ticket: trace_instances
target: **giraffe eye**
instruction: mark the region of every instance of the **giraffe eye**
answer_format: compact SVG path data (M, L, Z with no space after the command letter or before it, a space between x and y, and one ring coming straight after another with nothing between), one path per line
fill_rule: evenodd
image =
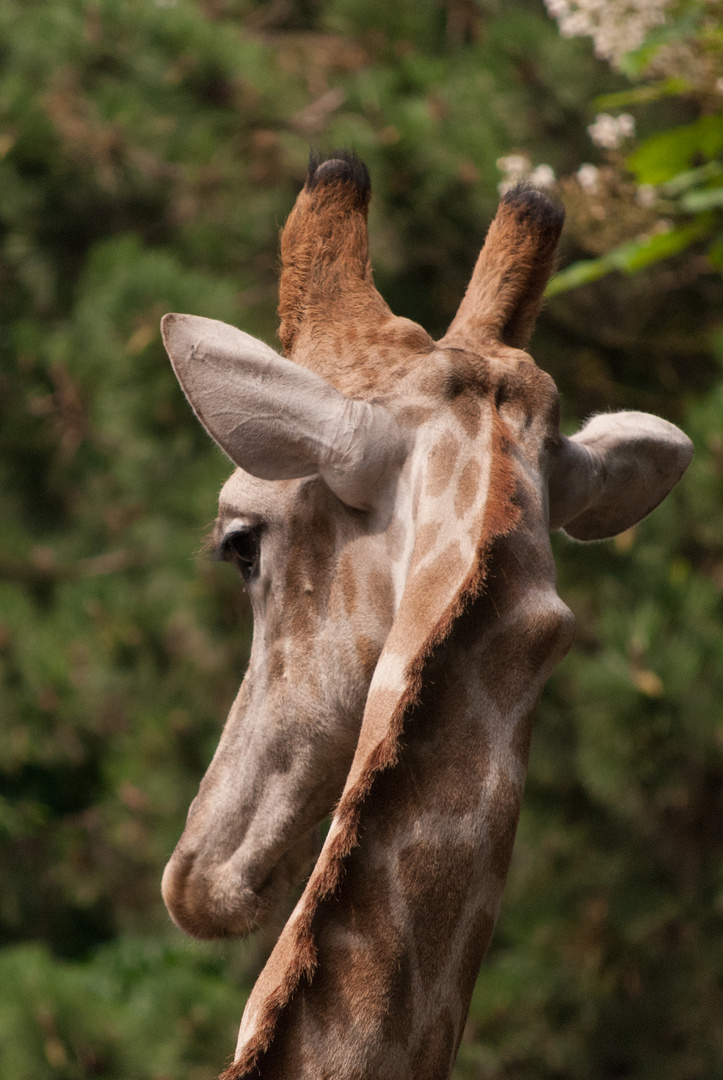
M231 563L236 566L245 581L248 581L257 570L260 546L258 529L247 528L234 531L227 535L223 541L220 554L222 559Z

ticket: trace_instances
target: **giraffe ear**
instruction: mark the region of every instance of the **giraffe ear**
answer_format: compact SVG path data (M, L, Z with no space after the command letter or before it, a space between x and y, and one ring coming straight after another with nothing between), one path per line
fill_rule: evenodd
M203 426L235 464L255 476L268 480L299 478L319 473L341 500L357 509L371 509L380 485L393 464L403 457L406 446L393 418L383 407L346 397L318 375L282 357L263 342L223 322L191 315L167 314L161 324L164 343L181 386Z
M692 457L694 444L675 425L649 414L636 412L596 415L571 439L563 437L552 459L549 480L550 530L562 528L573 538L584 541L601 540L618 534L640 521L662 501L683 475Z

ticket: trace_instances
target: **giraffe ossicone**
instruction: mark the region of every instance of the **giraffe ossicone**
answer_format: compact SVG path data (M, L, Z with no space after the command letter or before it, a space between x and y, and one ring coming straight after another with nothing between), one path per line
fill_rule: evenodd
M553 381L524 353L553 266L563 213L538 191L518 188L503 198L456 318L437 343L417 324L393 315L373 285L367 238L368 172L352 154L314 162L281 237L280 336L287 357L232 327L193 315L166 315L162 333L177 374L199 420L238 467L221 492L215 537L220 555L239 566L253 606L254 634L248 670L163 881L165 903L178 926L201 938L246 933L270 918L312 863L315 826L333 810L332 824L306 886L248 1000L228 1080L246 1077L346 1080L443 1080L451 1072L478 970L492 933L513 846L526 769L533 712L545 680L572 643L573 617L557 595L549 529L565 528L578 540L602 539L630 527L658 504L686 470L693 448L683 432L660 418L633 412L596 416L570 440L559 434L559 399Z

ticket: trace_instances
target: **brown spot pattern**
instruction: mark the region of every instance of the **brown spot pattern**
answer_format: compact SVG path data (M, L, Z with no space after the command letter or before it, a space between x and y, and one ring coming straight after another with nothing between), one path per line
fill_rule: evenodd
M289 526L290 535L303 535L307 542L291 546L286 574L282 623L287 634L297 642L310 641L314 625L326 606L331 584L331 568L334 558L335 527L333 514L329 512L330 493L322 481L313 481L306 485L307 500L301 510L294 514Z
M357 589L356 576L351 557L348 552L344 552L341 557L339 564L339 569L338 580L344 605L347 615L352 615L356 609L357 599Z
M454 1054L457 1041L456 1035L457 1029L449 1007L444 1007L438 1016L428 1027L414 1056L410 1075L416 1080L439 1080L447 1077L452 1067Z
M400 794L411 806L415 793L420 806L453 817L461 816L475 810L479 804L482 788L490 767L490 739L485 727L475 714L476 702L472 700L463 673L458 670L432 672L423 688L420 703L410 716L409 727L410 739L400 763L401 771L399 778Z
M536 701L535 705L528 714L522 717L517 723L513 732L510 744L513 753L522 767L526 769L528 764L531 742L534 716L537 705Z
M420 748L415 755L416 775L423 802L426 807L453 817L465 815L475 810L479 804L481 787L489 771L490 763L489 737L477 722L462 719L449 734L449 740L425 749Z
M267 751L268 769L268 773L278 773L285 774L289 772L293 767L296 748L287 736L273 740L270 744Z
M459 441L450 433L446 433L435 444L430 452L427 464L425 490L427 495L434 497L441 495L449 485L459 450Z
M452 399L450 403L454 415L462 425L467 436L471 439L475 439L479 432L482 415L482 408L478 397L470 392L465 391Z
M508 711L513 708L519 699L521 687L529 687L539 675L541 668L560 652L561 641L567 641L569 624L558 608L548 612L537 612L522 617L508 629L499 633L485 656L485 690L501 710Z
M285 657L284 650L280 644L276 644L272 650L268 668L268 678L270 682L282 678L285 672Z
M355 644L356 650L363 668L364 674L367 680L371 680L382 648L369 638L363 635L359 635L356 639Z
M388 628L394 619L395 609L392 577L386 568L375 567L368 576L368 593L371 606L382 624Z
M391 559L395 561L400 558L403 552L406 535L406 530L404 525L399 518L394 518L387 529L385 541L387 553Z
M487 814L487 830L491 840L490 865L493 873L503 881L506 877L510 863L521 805L522 788L513 781L505 770L502 769L490 801Z
M344 894L338 901L329 901L334 907L333 937L321 922L318 940L319 964L313 983L304 993L319 1023L345 1037L351 1022L358 1028L361 1021L371 1044L382 1030L386 1042L395 1040L406 1043L412 1027L413 989L410 963L405 943L391 917L391 897L386 871L378 866L373 870L363 865L362 853L357 849L349 858Z
M479 463L474 459L470 459L463 468L458 481L455 499L455 512L458 517L464 517L472 505L478 493L481 476L481 469Z
M425 629L433 625L442 614L449 600L459 587L466 565L458 542L455 540L446 547L432 565L424 567L412 573L406 589L398 617L404 619L399 628L409 634L407 640L411 642L424 640Z
M388 1045L397 1042L407 1046L413 1030L414 998L414 989L412 963L407 949L403 945L400 949L394 950L394 956L397 960L396 965L390 965L386 990L386 1012L383 1019L381 1032L384 1042Z
M421 525L416 535L414 551L414 558L416 563L421 563L436 545L441 528L439 521L433 521Z
M399 423L403 426L418 427L430 420L435 414L436 410L432 407L417 405L415 406L407 406L397 411L395 415Z
M456 926L466 904L474 872L476 849L472 843L448 844L430 844L421 842L403 849L399 854L397 870L400 889L408 907L421 981L428 989L439 975L440 960L445 961L445 943L449 941L451 928Z
M473 921L472 926L463 947L458 977L458 989L465 1014L467 1012L479 971L481 965L491 940L495 924L495 918L483 907L476 915Z

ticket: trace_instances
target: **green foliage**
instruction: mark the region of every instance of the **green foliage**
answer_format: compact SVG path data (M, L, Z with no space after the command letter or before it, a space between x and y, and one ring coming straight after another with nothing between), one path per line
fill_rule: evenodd
M665 232L644 234L617 247L597 259L581 261L563 271L549 285L547 296L553 296L600 278L615 270L634 274L645 267L670 258L694 244L705 249L712 264L719 269L723 266L723 229L720 211L723 207L723 112L721 108L721 77L710 86L715 74L723 70L723 32L714 6L696 1L675 6L663 26L652 32L639 50L626 56L623 69L631 79L640 79L662 67L671 72L677 63L676 48L682 50L689 69L697 64L700 69L698 85L693 77L674 76L597 98L598 107L618 109L662 102L669 112L661 115L662 124L669 123L670 98L677 98L686 111L700 113L692 122L671 124L646 136L624 160L624 167L640 188L657 189L656 203Z
M343 0L266 4L252 0L7 0L0 8L0 802L0 1076L199 1080L214 1075L230 1055L246 992L267 946L191 946L170 926L159 896L160 877L243 673L251 635L248 607L232 571L196 556L229 465L209 442L182 398L161 347L157 322L167 309L219 317L274 340L277 232L303 179L309 144L354 146L369 162L375 190L370 226L377 281L393 308L441 334L457 307L497 200L497 157L517 149L568 173L588 154L589 103L649 110L649 129L628 160L638 183L655 183L671 227L606 251L602 278L573 236L534 344L535 358L559 381L568 423L597 407L645 407L683 422L696 441L697 457L680 491L635 532L605 546L556 545L563 596L578 616L579 640L543 698L526 803L502 920L478 985L458 1067L459 1078L717 1077L721 1062L723 877L722 497L721 378L712 331L720 327L719 280L696 271L700 249L721 266L719 109L691 113L686 87L672 74L631 88L590 57L586 43L565 40L535 0L479 5ZM711 22L684 31L716 47Z
M227 965L188 944L126 939L100 949L91 962L73 964L54 961L44 949L36 945L15 946L0 956L0 1074L20 1080L78 1080L89 1075L123 1080L157 1080L161 1077L173 1077L177 1080L212 1080L222 1062L218 1047L234 1045L242 987L230 975Z
M692 124L684 125L648 137L627 159L626 164L639 182L657 185L674 182L677 177L685 176L687 182L691 179L690 166L698 158L707 162L715 159L723 147L723 116L703 116ZM704 181L715 178L717 174L703 173L696 170L695 179Z
M702 216L691 225L682 226L651 235L645 235L621 246L596 260L584 260L572 264L556 275L547 288L546 295L550 298L579 286L593 282L615 270L628 274L635 274L647 267L683 251L707 233L708 219Z

